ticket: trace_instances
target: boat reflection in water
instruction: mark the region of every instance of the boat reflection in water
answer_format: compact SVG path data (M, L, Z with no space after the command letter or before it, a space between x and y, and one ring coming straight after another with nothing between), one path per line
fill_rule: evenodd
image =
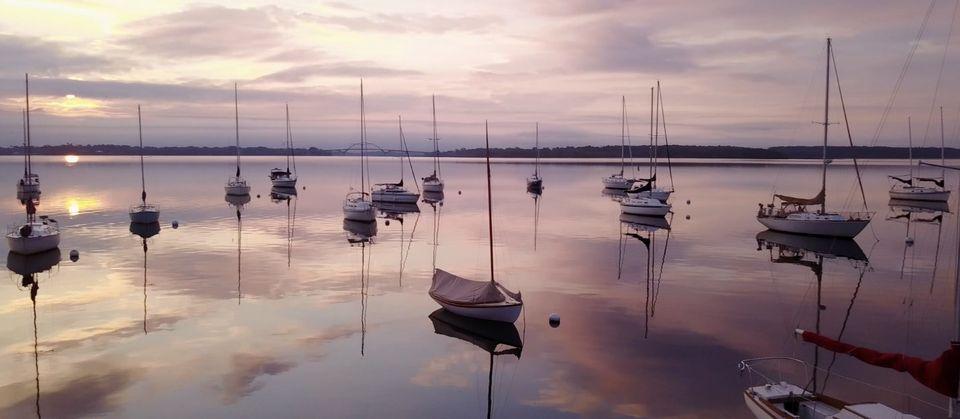
M412 245L413 240L420 220L420 210L416 203L396 203L378 202L376 206L379 216L386 219L385 224L389 227L391 219L400 224L400 253L398 281L399 285L402 286L403 273ZM413 214L413 224L408 237L405 231L406 220L410 219L410 214Z
M639 240L644 246L645 250L644 274L645 294L644 308L645 316L643 338L649 337L649 323L655 317L656 307L660 291L671 233L670 221L663 217L642 216L620 213L620 220L621 233L619 239L618 280L623 278L626 270L629 276L634 271L624 268L625 261L631 260L627 255L627 244L630 238ZM657 250L657 233L660 229L666 231L662 250Z
M287 255L287 267L291 268L292 252L294 237L297 203L297 193L295 188L272 187L270 197L272 203L286 203L286 211Z
M237 292L238 304L240 304L242 297L242 290L241 286L242 276L242 214L245 205L251 201L251 198L249 194L243 195L233 195L227 194L225 197L225 201L229 203L231 207L235 209L235 213L237 230Z
M368 295L371 262L372 256L372 246L374 243L374 238L377 234L377 222L368 222L343 219L343 228L347 235L347 240L351 247L359 247L361 259L360 272L361 333L361 346L360 352L363 357L365 353L366 319ZM371 246L370 250L366 249Z
M28 290L32 309L33 331L34 342L33 347L35 374L35 404L36 414L38 418L42 417L41 410L41 401L38 340L37 315L36 301L39 290L39 281L38 274L50 270L59 264L61 255L58 247L44 252L27 255L18 254L13 252L8 253L6 265L7 269L22 277L19 286Z
M152 237L160 233L161 229L159 222L149 223L143 223L131 222L129 229L131 233L141 238L141 242L143 254L143 332L147 335L147 259L148 248L147 239Z
M626 189L603 188L601 191L601 195L610 199L615 202L619 202L623 200L623 199L627 197Z
M494 375L494 357L504 355L514 355L519 361L524 344L516 327L513 323L477 319L460 316L443 309L437 309L428 316L432 323L435 333L454 338L473 344L489 354L487 397L487 418L491 418L492 414L494 395L493 379Z

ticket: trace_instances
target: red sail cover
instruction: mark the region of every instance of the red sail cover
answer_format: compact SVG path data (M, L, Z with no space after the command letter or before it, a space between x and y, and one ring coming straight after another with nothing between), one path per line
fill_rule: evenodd
M956 398L958 394L958 377L960 377L960 343L953 342L950 348L942 353L938 358L929 361L897 353L883 353L871 349L859 347L831 339L809 331L805 331L801 334L803 340L817 345L828 350L849 355L869 364L892 369L902 372L907 372L923 385L946 396Z

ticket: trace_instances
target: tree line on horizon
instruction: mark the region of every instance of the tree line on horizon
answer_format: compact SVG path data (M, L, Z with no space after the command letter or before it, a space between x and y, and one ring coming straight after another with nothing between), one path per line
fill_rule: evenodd
M672 145L658 147L659 158L784 159L822 159L823 148L816 146L793 146L753 147L718 145ZM33 146L33 155L139 155L139 147L128 145L112 145L108 144L90 145L63 144L55 145ZM865 146L837 146L827 148L827 158L836 159L863 158L868 159L906 159L909 151L907 147ZM541 158L620 158L621 149L619 145L603 146L569 146L540 148ZM234 146L148 146L143 148L145 155L191 156L224 156L237 154ZM501 158L536 158L536 150L532 148L509 147L490 149L491 156ZM242 148L242 154L252 156L278 156L286 154L287 149L256 146ZM482 157L486 155L486 148L459 148L439 153L444 157ZM294 149L297 156L319 156L342 155L342 149L325 149L311 147ZM913 150L914 159L939 159L940 147L920 147ZM627 156L632 155L635 160L649 159L650 152L649 145L628 146ZM23 155L23 146L0 147L0 155ZM946 158L960 158L960 148L946 148L945 152ZM370 153L374 155L400 155L395 150L382 153L377 150ZM422 152L410 152L420 156L430 154ZM353 150L351 154L356 154L358 150Z

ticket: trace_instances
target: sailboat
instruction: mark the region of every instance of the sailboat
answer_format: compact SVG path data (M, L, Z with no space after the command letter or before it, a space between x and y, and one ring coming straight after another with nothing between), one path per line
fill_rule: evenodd
M57 221L46 216L37 216L35 200L29 198L26 202L26 221L10 229L6 236L8 248L12 252L24 255L39 253L58 248L60 241L60 231Z
M622 112L621 135L621 152L620 171L602 179L603 186L607 189L626 190L630 188L635 180L624 177L624 169L626 162L626 143L627 133L626 128L627 124L626 120L625 95L622 99ZM632 157L632 149L630 152Z
M32 307L33 333L33 348L36 390L34 403L38 419L42 417L41 410L41 398L38 335L37 308L36 301L39 289L38 274L50 270L60 262L60 249L53 249L45 252L31 255L24 255L9 253L6 264L7 269L22 276L20 286L28 289Z
M780 199L780 205L777 209L772 202L764 208L762 203L756 219L769 229L790 233L817 235L849 238L853 238L863 230L871 220L873 213L867 212L835 212L826 210L826 200L827 166L829 162L827 158L827 148L829 121L829 108L830 78L832 51L831 39L827 38L827 67L825 89L823 150L821 190L814 198L801 198L778 194L774 194L773 199ZM813 212L808 211L807 206L820 205L819 211Z
M539 123L536 124L535 146L536 154L535 169L533 175L527 178L527 191L534 193L541 193L543 185L539 170L540 166L539 134Z
M404 158L403 154L406 154L407 159L410 163L411 173L413 170L412 162L410 162L409 150L407 148L402 127L402 121L400 116L398 116L398 122L401 150L401 154L399 158L401 170L400 182L394 183L383 183L375 184L372 193L372 200L376 203L389 203L416 204L420 197L419 186L414 182L419 192L415 193L410 191L404 186Z
M225 186L225 191L227 195L240 196L249 195L251 189L244 178L241 175L239 129L238 102L238 88L236 83L235 86L235 120L236 142L235 146L236 150L236 174L228 179Z
M435 94L432 98L433 130L433 135L430 141L432 141L434 146L433 157L433 172L428 176L423 178L423 189L424 193L430 192L433 193L442 193L444 189L444 183L440 176L440 156L438 143L439 141L436 120Z
M943 176L938 178L920 177L914 177L912 135L912 131L910 118L908 116L909 165L909 175L905 178L898 176L887 176L891 179L897 182L890 189L889 194L892 199L919 201L944 202L948 201L950 195L950 191L946 189ZM945 164L945 145L943 123L943 111L941 106L940 113L941 119L940 123L941 127L941 165ZM914 184L914 182L929 182L934 184L934 186L919 186Z
M361 189L357 191L350 190L345 197L343 205L343 212L345 220L364 222L375 222L375 209L372 203L369 199L369 195L366 191L366 187L368 172L366 165L365 145L366 141L365 108L363 86L361 79L360 88L360 120L361 124L360 137L360 147Z
M142 190L141 195L141 204L130 207L129 212L130 221L134 223L144 223L142 224L158 223L159 219L159 207L154 204L147 204L146 199L147 195L145 189L145 176L143 151L142 130L142 124L140 106L138 106L139 153L140 155L141 181Z
M667 189L657 185L657 180L659 161L659 144L660 130L661 122L663 125L663 135L665 143L667 142L665 117L661 99L661 94L660 83L658 79L655 96L653 87L651 90L650 146L649 177L645 179L637 179L631 189L626 192L629 197L653 198L665 203L674 191L672 184L672 167L671 170L671 187ZM668 168L670 168L670 161L668 152L667 159ZM643 185L637 185L637 182L643 182Z
M490 268L490 281L484 281L472 280L460 277L440 269L435 269L431 285L428 294L445 309L459 315L480 319L512 323L516 321L520 314L523 306L521 294L512 292L497 282L494 277L492 201L492 193L490 167L489 137L488 128L485 122L488 217Z
M522 339L515 325L507 323L479 320L460 316L438 309L428 316L432 323L435 333L464 341L472 344L489 353L488 381L487 392L487 419L492 417L494 397L493 393L494 361L496 356L507 355L513 355L519 360L521 356L523 345Z
M25 96L26 104L23 113L23 136L24 158L24 168L23 177L17 182L17 193L18 199L22 201L39 198L40 192L41 194L39 176L32 171L32 148L30 132L30 116L29 93L29 76L25 73Z
M746 406L759 419L818 418L917 418L879 403L849 403L818 392L819 352L815 347L814 354L813 376L807 387L801 387L786 381L775 381L764 378L765 384L749 387L743 393ZM816 327L819 334L821 312L824 310L821 295L825 259L848 259L859 267L861 282L870 262L854 240L847 238L834 238L800 235L767 230L757 235L758 250L769 249L771 262L808 267L816 275L817 287L816 310ZM786 357L764 357L744 360L739 363L739 371L760 377L766 377L759 369L761 365L773 362L784 362L806 368L806 363L798 359Z
M294 154L292 142L292 134L289 113L289 107L288 103L285 107L286 134L285 138L286 158L286 170L275 168L270 171L270 179L274 188L278 188L295 189L297 181L296 168L294 158ZM293 162L293 168L291 172L291 162Z

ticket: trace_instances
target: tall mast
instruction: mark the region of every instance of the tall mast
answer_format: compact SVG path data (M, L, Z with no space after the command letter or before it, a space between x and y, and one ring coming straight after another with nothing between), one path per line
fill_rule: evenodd
M535 175L538 176L539 174L540 155L539 146L539 122L537 122L535 126L535 146L536 154L535 171Z
M290 172L290 157L292 153L292 142L290 126L289 111L289 105L285 103L286 128L286 143L287 151L286 166L286 170L289 175Z
M658 158L659 133L660 117L660 83L658 79L656 87L655 115L654 132L654 141L652 153L653 157L653 177L656 177L657 172ZM651 186L655 186L656 181L651 181Z
M145 206L146 200L145 184L144 161L143 152L142 129L142 125L141 112L140 105L138 105L138 128L140 155L141 175L142 195L141 193L142 202Z
M822 163L822 186L821 193L824 195L821 203L821 213L825 213L826 174L827 172L827 151L828 139L829 117L829 104L830 82L830 66L832 51L832 42L831 38L827 38L827 60L826 67L825 90L824 121L823 123L824 131Z
M439 171L439 158L438 137L436 120L436 116L435 95L432 95L432 106L433 128L433 138L432 138L434 145L434 176L438 175Z
M399 160L401 168L401 179L400 183L402 184L404 179L404 163L403 154L405 146L403 139L402 122L401 115L398 115L398 125L399 135L400 149L401 153L399 157Z
M360 91L361 95L360 102L361 125L360 146L361 153L360 157L361 163L361 192L366 193L365 180L365 172L366 174L365 165L365 138L366 134L365 127L365 113L364 100L363 81L361 78L360 85Z
M913 177L913 169L912 146L912 134L911 117L908 116L908 141L909 149L908 153L910 177L912 183Z
M488 219L489 241L490 266L491 278L491 283L495 283L494 276L494 254L493 233L492 210L492 193L491 182L490 159L489 137L488 122L485 120L485 133L486 155L487 184L488 200Z
M622 110L621 133L621 166L620 175L622 176L624 173L624 161L625 133L626 116L625 105L625 96L622 96Z
M648 153L649 153L648 178L653 178L653 163L654 165L653 156L654 128L654 112L655 108L654 97L655 99L654 91L654 87L651 87L650 90L650 127Z
M28 179L28 156L29 154L27 148L27 137L26 130L27 132L26 123L26 112L25 108L22 112L23 137L24 164L24 180Z
M28 74L25 74L25 85L26 107L26 143L27 165L27 174L33 174L32 170L31 145L32 147L30 124L30 114L29 91L29 83Z
M945 148L944 127L943 110L943 106L940 106L940 120L941 142L941 165L945 165ZM941 170L941 177L945 176L944 175L944 170Z
M240 154L239 131L238 102L238 87L236 82L235 84L235 123L236 145L236 176L239 178L241 174L240 165Z

